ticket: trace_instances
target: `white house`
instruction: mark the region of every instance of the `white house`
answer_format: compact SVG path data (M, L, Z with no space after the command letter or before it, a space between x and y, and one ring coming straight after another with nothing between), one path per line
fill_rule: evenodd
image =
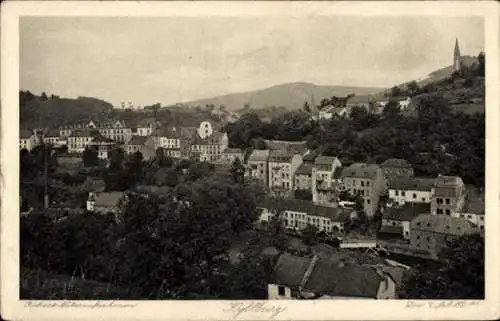
M277 150L271 150L269 156L268 168L269 172L269 188L276 190L287 191L294 191L294 177L296 171L302 163L302 156L291 151Z
M21 130L20 133L20 149L25 149L29 151L35 147L36 146L34 134L30 131L26 130Z
M389 182L389 199L393 202L402 205L406 203L431 203L432 199L432 193L433 185L435 180L434 178L420 177L414 177L408 178L404 177L406 178L395 179Z

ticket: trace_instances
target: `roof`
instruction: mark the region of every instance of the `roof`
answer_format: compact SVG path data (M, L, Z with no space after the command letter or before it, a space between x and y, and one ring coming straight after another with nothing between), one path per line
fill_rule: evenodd
M161 124L153 118L147 118L142 120L137 123L136 127L141 127L141 128L153 126L158 126Z
M227 148L222 152L225 154L241 154L244 152L240 149L236 148Z
M407 203L402 206L398 207L389 207L385 209L382 218L384 219L402 221L411 221L416 217L421 214L426 214L430 213L430 204L422 203L418 203L414 204L410 203Z
M380 167L379 166L375 164L361 163L355 163L347 167L344 168L342 174L343 177L368 178L372 179L376 177L377 173L377 171Z
M395 234L403 234L403 227L401 226L392 226L382 225L380 229L380 233Z
M383 168L412 168L412 165L406 160L405 159L391 158L392 159L388 159L382 163L381 164L380 166Z
M336 262L328 260L319 260L316 263L306 283L303 288L305 291L332 296L359 297L365 297L376 298L378 293L379 286L382 279L380 275L376 272L374 268L370 267L352 264L340 264Z
M302 163L297 170L296 169L295 175L312 175L312 171L313 165L309 163Z
M304 156L303 154L303 161L306 162L313 162L317 156L318 152L316 151L314 151L308 150Z
M421 214L411 221L411 230L417 230L430 232L444 234L454 235L459 236L467 234L471 234L475 231L469 221L459 218L457 218L445 215L439 215Z
M267 161L269 157L270 153L270 150L264 149L266 150L260 150L256 149L254 150L253 150L248 159L248 161Z
M196 135L197 131L197 127L170 127L166 128L160 128L159 133L159 135L163 137L174 138L181 138L188 139L192 138Z
M279 150L292 151L298 153L302 155L307 151L307 142L305 141L292 141L270 140L265 140L266 146L271 150Z
M271 150L270 153L269 158L269 162L273 162L284 163L290 162L294 155L295 155L294 152L290 151L280 150Z
M146 142L148 138L147 136L132 136L127 145L144 145Z
M453 188L462 184L463 184L463 182L461 178L457 176L452 176L438 175L438 176L435 180L435 187L453 187Z
M333 178L336 179L340 179L342 176L343 171L343 167L336 167L333 174Z
M94 206L107 206L105 207L113 206L117 206L125 194L122 192L118 192L114 192L104 193L100 193L96 195L95 196L95 201Z
M90 129L79 129L77 130L73 130L70 135L69 137L93 137L92 130Z
M311 216L318 216L322 217L329 218L334 221L339 222L343 222L350 216L351 210L338 207L333 207L316 204L311 201L295 199L285 199L277 203L275 199L267 198L258 204L258 207L262 208L273 209L278 209L283 208L286 210L298 212L306 213Z
M314 164L317 165L332 165L335 160L337 159L336 157L328 156L319 156L315 159Z
M226 133L213 131L213 134L205 138L204 139L197 135L196 134L192 142L192 145L216 145L220 144L221 140Z
M21 130L20 131L20 139L25 139L30 138L33 134L32 132L28 130L23 129Z
M456 187L435 187L434 190L434 196L439 197L448 197L452 198L457 196L457 192L455 188Z
M422 191L431 191L434 184L434 178L420 177L414 177L412 178L401 178L392 180L389 185L389 189L401 190Z
M59 137L59 130L57 129L52 128L47 130L46 130L44 134L45 137Z
M299 286L302 280L305 273L312 261L312 258L307 258L299 257L284 253L278 259L274 269L275 280L273 281L277 284L295 288Z

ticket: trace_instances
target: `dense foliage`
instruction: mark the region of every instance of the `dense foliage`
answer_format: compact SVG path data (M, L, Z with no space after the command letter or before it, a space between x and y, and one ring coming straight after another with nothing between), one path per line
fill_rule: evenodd
M484 240L481 236L477 235L465 236L451 242L442 254L444 262L440 264L423 264L413 269L411 274L406 279L402 298L409 299L484 299L484 291L485 285L484 280L485 270L484 259L485 253Z

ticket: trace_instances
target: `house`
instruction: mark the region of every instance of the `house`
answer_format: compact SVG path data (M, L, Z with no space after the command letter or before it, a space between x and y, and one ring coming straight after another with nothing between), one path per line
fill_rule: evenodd
M374 267L326 259L315 256L311 258L300 257L287 254L282 254L278 259L274 268L274 280L268 286L268 300L310 299L396 299L396 285L390 274Z
M306 154L308 150L306 141L292 141L272 140L264 140L268 149L271 150L277 150L293 152L294 153L299 154L302 156Z
M68 142L68 153L82 153L94 138L97 135L89 129L85 128L81 129L72 130L67 140Z
M256 179L260 181L268 187L268 177L269 179L268 170L268 163L270 152L269 150L260 150L254 149L249 156L247 161L245 175L252 178Z
M195 136L192 142L191 148L191 152L193 156L199 160L208 162L215 163L219 162L222 152L228 147L228 138L227 133L219 132L214 132L209 136L204 136L204 138L200 136Z
M308 150L304 153L303 158L303 163L313 165L316 158L318 156L318 152L313 150Z
M443 215L422 214L413 219L410 225L410 246L416 249L427 250L437 255L446 247L448 242L465 235L473 234L478 231L473 227L469 221L459 218Z
M327 105L320 110L318 114L318 118L321 120L326 120L334 118L348 118L350 114L351 107L349 106L339 106Z
M385 178L381 167L375 164L359 163L355 163L342 169L342 189L349 192L354 195L359 194L363 199L363 209L368 216L373 216L378 208L379 198L383 193L386 187Z
M140 121L137 125L136 131L138 136L148 136L152 135L155 130L161 126L161 124L157 121L154 119L148 118Z
M35 147L36 146L35 141L35 137L32 131L20 129L20 150L25 149L29 151Z
M268 168L269 170L269 188L278 193L280 192L293 191L294 189L294 176L296 171L302 163L302 156L291 151L277 150L271 150L269 156Z
M412 220L418 216L422 214L426 214L430 212L430 204L421 203L419 204L407 203L401 206L393 207L384 209L382 216L382 221L381 226L380 233L387 234L395 235L403 238L406 240L410 240L411 233L410 226Z
M322 231L326 233L343 233L346 219L350 217L352 210L336 207L325 206L314 203L310 201L294 199L286 199L278 201L268 198L263 201L256 206L262 210L260 217L260 222L270 222L278 211L280 215L286 228L292 230L301 230L307 226L312 225L316 227L318 231Z
M336 169L342 166L341 162L337 157L323 156L319 156L315 159L312 171L312 186L313 202L319 202L330 203L335 196L336 189L334 186L334 181L333 176Z
M452 217L455 217L465 219L472 223L473 227L477 227L482 234L484 232L485 218L485 205L484 194L480 193L473 193L469 188L468 190L467 197L463 211L452 214Z
M170 157L177 158L189 158L191 155L191 144L196 134L197 130L195 127L173 127L169 128L163 128L158 130L153 133L153 139L155 143L155 148L161 148L165 151L165 155Z
M152 137L142 136L133 136L129 141L126 146L126 150L128 154L132 154L138 152L142 154L143 159L147 161L153 159L156 155L155 145Z
M307 190L311 191L312 181L312 174L313 164L309 163L302 163L296 171L295 174L295 180L294 189L297 190Z
M396 203L400 205L407 203L431 203L432 197L432 189L434 184L435 178L419 177L413 177L409 178L404 178L394 179L389 182L389 187L388 196L390 201Z
M399 105L401 111L405 111L408 110L411 102L411 98L409 97L395 97L394 99Z
M411 164L407 161L403 159L391 158L383 162L380 166L382 169L388 183L395 179L404 178L408 179L414 177L414 170Z
M132 129L128 126L126 122L121 120L112 120L100 122L95 122L91 120L87 124L87 128L94 129L96 130L103 136L113 140L119 143L127 143L131 139L132 135Z
M335 107L332 105L328 105L330 106L326 106L319 111L318 116L318 117L321 121L322 118L323 120L332 119L335 112Z
M91 142L89 142L88 146L93 148L97 151L98 155L98 159L105 160L106 160L110 159L111 153L116 147L117 145L115 142L110 139L106 138L102 136L99 136L94 138Z
M60 138L59 135L59 131L56 129L48 129L41 132L41 134L43 142L51 145L55 146L59 145Z
M115 214L119 213L121 210L120 206L122 201L126 200L126 196L124 192L120 192L114 191L115 192L90 193L87 202L87 211L92 212L104 214L112 213Z
M229 165L233 164L236 159L240 159L239 160L243 166L244 162L244 158L245 156L243 150L235 148L227 148L221 153L219 161L221 164L225 164Z
M445 176L440 174L435 180L432 190L431 213L435 215L453 215L458 212L463 212L465 204L466 194L466 188L461 178L456 176Z

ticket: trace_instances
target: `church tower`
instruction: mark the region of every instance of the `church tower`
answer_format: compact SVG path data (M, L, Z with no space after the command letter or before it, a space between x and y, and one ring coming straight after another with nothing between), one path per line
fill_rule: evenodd
M454 51L454 59L453 61L454 71L459 72L461 72L462 68L462 63L460 51L459 46L458 39L456 39L456 41Z

